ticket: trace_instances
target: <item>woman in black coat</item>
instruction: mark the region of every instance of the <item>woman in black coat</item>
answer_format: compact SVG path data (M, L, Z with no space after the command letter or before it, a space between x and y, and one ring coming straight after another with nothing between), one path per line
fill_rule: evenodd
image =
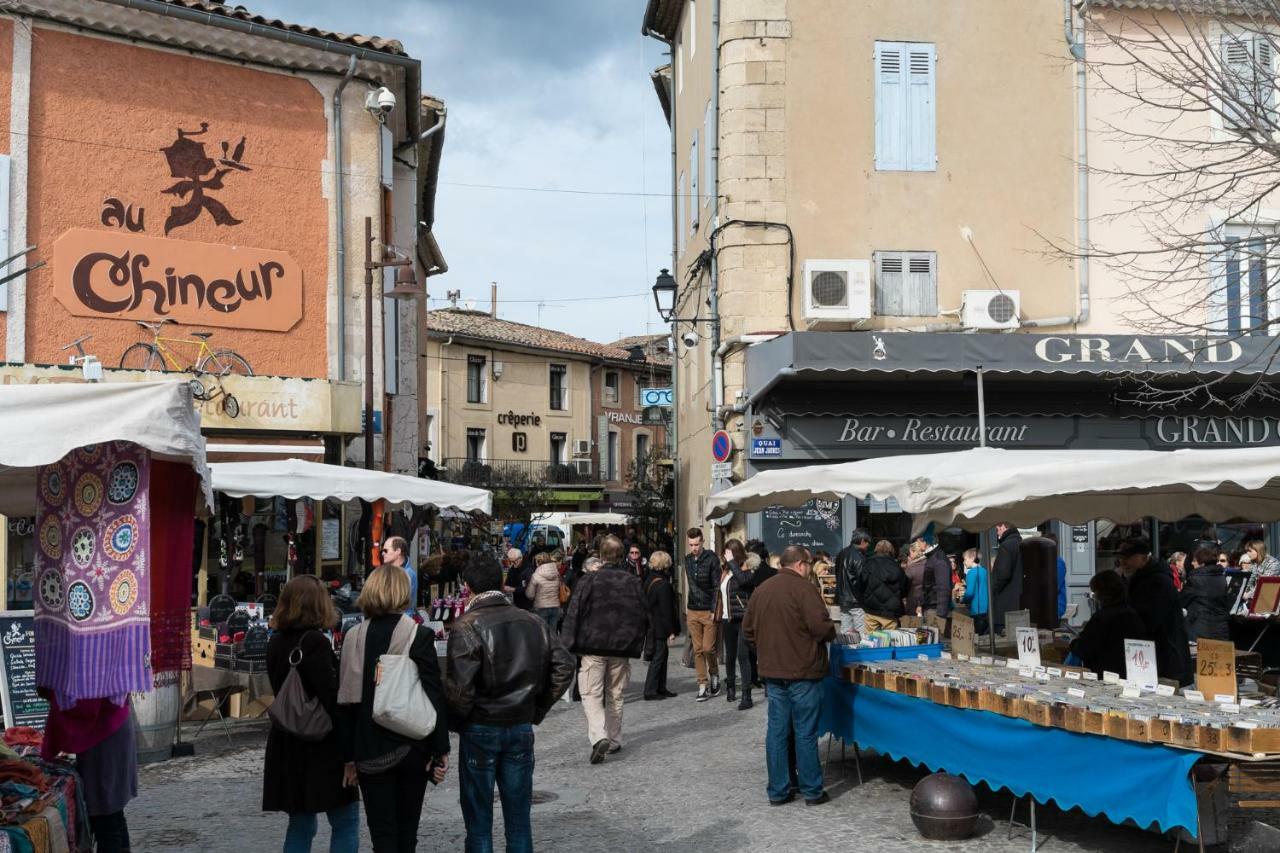
M1090 589L1102 606L1088 621L1077 638L1071 642L1070 650L1083 661L1083 665L1101 676L1105 670L1124 677L1126 671L1125 656L1125 639L1149 640L1142 618L1127 601L1124 583L1116 572L1109 570L1095 575L1090 582Z
M344 757L337 725L338 662L328 638L321 632L337 625L338 614L323 583L313 575L300 575L288 582L282 590L273 618L275 633L268 646L267 659L268 676L274 692L278 695L290 670L291 655L308 696L316 696L336 727L327 738L317 743L303 741L272 725L266 745L262 810L284 812L290 816L284 844L285 853L308 853L317 828L317 814L325 813L331 828L330 853L355 853L358 847L359 806L355 787L344 785Z
M1215 548L1203 548L1196 551L1191 558L1191 568L1179 594L1180 605L1185 611L1189 639L1229 640L1229 612L1234 602L1228 591L1229 584L1224 569L1217 562L1219 551Z
M742 542L731 538L725 545L722 568L713 602L713 620L722 625L726 664L727 701L732 702L736 697L735 659L742 683L742 695L737 709L744 710L753 707L750 657L746 640L741 631L741 626L755 582L752 572L760 559L753 554L749 559Z
M359 784L374 853L403 853L415 850L423 803L428 783L442 782L448 767L449 741L443 685L432 633L403 614L411 593L407 574L385 563L368 577L357 603L366 619L344 637L338 698L348 739L346 754L351 757ZM415 666L423 690L437 715L432 733L416 741L381 726L372 719L378 660L402 639Z
M676 596L669 577L673 561L667 552L657 551L650 555L648 564L649 572L644 582L644 593L649 619L652 654L645 681L643 699L653 701L674 697L676 693L667 689L668 640L678 634L680 629Z

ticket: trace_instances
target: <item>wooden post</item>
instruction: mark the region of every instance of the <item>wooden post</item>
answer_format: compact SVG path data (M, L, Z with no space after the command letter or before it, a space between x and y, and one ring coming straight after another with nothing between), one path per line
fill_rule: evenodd
M203 607L207 605L208 591L208 555L211 529L213 520L211 515L209 519L205 524L202 539L202 544L197 572L197 607Z

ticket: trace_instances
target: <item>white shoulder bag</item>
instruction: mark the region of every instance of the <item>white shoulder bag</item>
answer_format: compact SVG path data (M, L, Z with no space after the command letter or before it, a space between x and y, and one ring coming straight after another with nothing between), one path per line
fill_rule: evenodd
M409 652L418 630L417 625L399 649L390 648L379 659L379 676L375 687L372 718L375 723L391 731L414 740L421 740L433 732L437 721L437 715L421 683L416 662L411 659Z

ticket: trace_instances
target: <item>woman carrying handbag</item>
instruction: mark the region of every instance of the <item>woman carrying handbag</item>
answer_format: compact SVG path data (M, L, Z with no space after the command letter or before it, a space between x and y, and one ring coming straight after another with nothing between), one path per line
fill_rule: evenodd
M409 853L416 850L417 832L427 785L443 781L448 766L449 740L441 675L435 651L434 634L403 615L410 596L409 577L401 570L383 565L369 574L357 603L365 619L344 637L337 699L344 716L342 726L348 737L348 754L355 764L346 778L358 780L374 853ZM417 736L407 733L417 728Z
M322 632L336 626L339 616L323 583L316 576L300 575L288 582L282 590L273 618L274 634L267 649L267 671L275 696L281 697L292 671L301 682L305 697L313 700L303 713L299 706L289 709L308 716L304 719L294 716L283 724L273 721L266 747L263 792L263 811L285 811L290 817L283 847L284 853L309 853L317 827L317 816L324 812L331 828L330 853L354 853L358 848L359 805L355 786L344 784L344 756L342 743L333 722L337 719L338 662L328 639ZM307 731L318 733L327 728L328 733L317 740ZM293 733L289 729L307 734L306 738Z

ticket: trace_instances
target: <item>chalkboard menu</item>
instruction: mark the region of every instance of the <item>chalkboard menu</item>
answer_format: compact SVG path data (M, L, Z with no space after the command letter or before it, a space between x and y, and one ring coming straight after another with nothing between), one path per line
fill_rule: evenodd
M48 710L48 703L36 694L36 658L34 611L0 611L0 697L3 703L3 714L6 727L25 726L43 730Z
M813 552L826 551L833 557L844 547L840 501L812 499L799 507L793 508L774 506L764 509L761 514L762 538L771 554L778 554L789 545L797 545L808 548Z

